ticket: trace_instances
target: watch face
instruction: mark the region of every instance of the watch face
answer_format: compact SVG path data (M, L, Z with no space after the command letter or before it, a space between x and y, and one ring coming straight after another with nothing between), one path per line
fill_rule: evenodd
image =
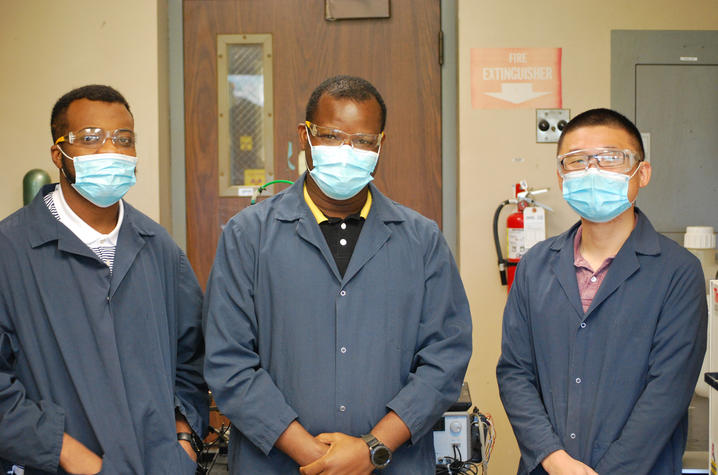
M376 467L381 468L385 467L389 463L391 459L391 453L387 447L381 446L377 446L372 451L372 462Z

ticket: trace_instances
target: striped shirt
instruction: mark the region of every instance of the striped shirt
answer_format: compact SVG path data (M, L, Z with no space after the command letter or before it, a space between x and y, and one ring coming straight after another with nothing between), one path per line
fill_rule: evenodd
M124 212L122 200L119 203L119 214L117 223L114 229L108 234L103 234L97 231L86 223L78 216L74 213L65 200L59 183L53 192L48 193L44 197L44 201L52 215L69 229L84 243L92 250L94 254L108 266L111 273L113 267L118 235L123 219Z

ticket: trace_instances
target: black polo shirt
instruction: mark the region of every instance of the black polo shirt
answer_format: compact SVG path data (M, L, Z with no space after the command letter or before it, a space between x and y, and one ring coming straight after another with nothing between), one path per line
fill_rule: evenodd
M340 273L343 277L352 255L365 220L360 214L353 214L344 219L333 217L329 217L324 221L318 224L325 238Z
M371 207L372 199L370 191L367 195L367 200L360 213L351 215L344 219L335 217L326 217L310 198L305 185L304 190L304 198L312 213L317 221L335 261L341 276L343 277L349 263L362 228Z

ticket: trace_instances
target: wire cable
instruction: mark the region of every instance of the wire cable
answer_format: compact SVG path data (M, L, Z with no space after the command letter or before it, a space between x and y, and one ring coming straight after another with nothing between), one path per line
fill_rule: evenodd
M480 412L479 414L479 436L481 447L481 461L483 474L486 475L488 474L488 460L484 429L483 425L483 421Z
M197 458L197 474L207 474L211 472L216 462L221 449L227 446L229 441L229 437L228 433L232 425L226 425L222 424L219 429L209 426L208 430L216 435L216 438L212 441L208 443L204 443L202 449ZM216 447L218 448L217 453L212 453L212 449Z
M507 261L509 260L503 258L498 232L498 224L499 216L504 206L511 204L510 200L505 200L500 203L495 211L493 219L493 226L494 242L497 256L501 282L502 285L507 285L508 280L507 275L507 267L517 264Z
M435 475L478 475L479 471L478 466L472 462L459 460L449 457L443 459L445 463L436 465L435 470Z

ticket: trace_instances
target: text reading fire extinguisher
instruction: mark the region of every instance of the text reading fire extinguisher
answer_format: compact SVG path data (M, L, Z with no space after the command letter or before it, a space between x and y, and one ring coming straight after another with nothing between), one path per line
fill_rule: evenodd
M515 184L514 199L506 200L500 203L494 215L493 228L500 275L502 285L507 285L509 291L513 282L517 265L524 253L537 242L545 239L545 215L543 209L552 209L535 201L533 195L547 192L549 189L529 190L525 181ZM506 222L507 234L507 258L503 258L498 231L498 221L501 210L508 204L516 204L518 209L509 215Z

